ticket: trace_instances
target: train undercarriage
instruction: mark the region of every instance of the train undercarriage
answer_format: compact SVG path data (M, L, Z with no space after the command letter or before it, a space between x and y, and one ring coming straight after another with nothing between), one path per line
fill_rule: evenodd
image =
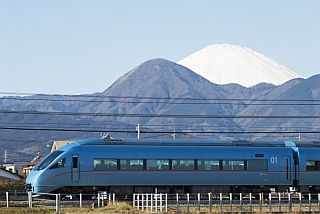
M175 194L177 193L182 194L191 193L189 194L204 193L250 193L255 194L264 193L266 194L272 192L290 192L290 186L90 186L80 187L74 186L76 187L64 187L59 189L54 192L57 193L68 193L72 194L83 193L96 193L101 191L105 191L109 193L114 193L117 195L131 195L135 193L162 193Z

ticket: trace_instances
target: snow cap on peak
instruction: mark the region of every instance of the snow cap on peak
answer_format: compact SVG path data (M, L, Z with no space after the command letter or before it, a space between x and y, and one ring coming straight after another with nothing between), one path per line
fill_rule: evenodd
M185 66L214 83L221 84L236 83L246 87L250 87L263 82L278 85L292 79L301 77L300 75L288 69L263 55L249 48L242 45L222 44L212 44L194 53L178 62L177 63Z

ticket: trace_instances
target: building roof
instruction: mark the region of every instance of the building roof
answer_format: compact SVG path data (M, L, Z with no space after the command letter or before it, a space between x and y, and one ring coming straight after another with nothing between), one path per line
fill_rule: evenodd
M55 150L64 145L69 144L73 142L73 140L65 140L61 141L53 141L53 146L52 144L51 152Z
M3 170L5 169L0 169L0 179L13 180L21 180L21 176L20 176L9 171Z

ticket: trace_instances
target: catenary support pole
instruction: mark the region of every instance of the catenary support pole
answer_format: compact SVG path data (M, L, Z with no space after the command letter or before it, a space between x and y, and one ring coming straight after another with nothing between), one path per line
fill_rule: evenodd
M200 193L197 194L198 204L198 209L200 213L200 206L201 200L200 202L201 198L201 197Z
M308 197L309 201L308 199L309 206L309 212L311 212L311 193L308 194Z
M187 210L188 214L190 210L189 211L190 207L190 203L189 199L190 201L189 194L188 192L187 195Z
M318 210L320 214L320 193L318 193Z
M302 194L300 191L299 196L299 207L300 213L302 210L302 203L301 205L302 201Z
M137 195L133 194L133 206L136 207L135 198L135 196Z
M252 207L252 193L249 193L249 197L250 209L251 214L253 210Z
M263 199L262 196L263 198L263 193L259 193L259 204L260 212L262 212Z
M209 211L211 214L212 210L212 193L210 193L212 192L208 193L209 207Z
M33 204L32 203L32 192L30 191L28 191L28 196L29 208L32 208Z
M160 193L160 210L162 213L163 209L163 195L164 194Z
M270 209L270 213L272 213L272 196L270 192L269 195L269 203Z
M279 202L278 200L279 204L279 211L281 214L281 193L278 193L278 198Z
M291 214L292 210L292 205L291 194L289 191L288 196L288 205L289 211Z
M232 193L229 194L230 208L232 214L232 207L233 209L232 204Z
M9 194L10 193L6 192L6 206L8 209L9 205Z
M222 201L223 203L222 198L222 193L220 193L220 210L222 214L223 210L223 204Z
M100 205L100 193L98 192L97 201L98 203L97 204L99 209Z
M166 192L165 197L165 211L167 214L168 210L168 196Z
M240 207L240 212L241 214L243 208L242 205L243 203L242 199L243 201L242 197L242 193L240 193L240 201L239 199Z
M56 194L56 212L57 214L61 212L58 210L60 210L59 207L59 194Z
M176 193L176 208L178 214L179 212L179 195L180 194Z

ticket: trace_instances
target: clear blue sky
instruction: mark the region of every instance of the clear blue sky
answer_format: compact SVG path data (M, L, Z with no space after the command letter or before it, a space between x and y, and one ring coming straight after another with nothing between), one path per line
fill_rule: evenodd
M210 44L222 43L241 44L257 51L275 60L281 64L306 77L320 73L320 1L316 0L295 1L291 0L242 0L225 1L203 0L196 1L178 0L144 1L100 0L56 0L52 1L46 0L30 1L20 0L0 0L0 91L44 93L77 94L103 91L122 75L134 67L151 58L166 58L172 61L177 61Z

